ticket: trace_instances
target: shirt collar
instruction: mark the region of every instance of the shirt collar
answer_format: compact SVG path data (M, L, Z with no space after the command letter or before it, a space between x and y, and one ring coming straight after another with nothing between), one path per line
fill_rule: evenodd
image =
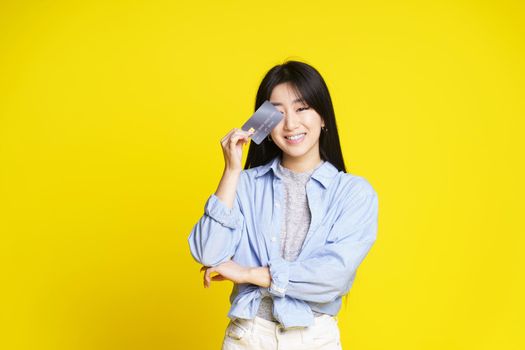
M328 161L326 161L312 173L311 177L318 181L322 184L324 188L328 188L328 187L335 176L339 171L335 166ZM266 174L271 169L274 175L278 177L276 174L276 169L281 160L281 155L279 154L271 160L265 164L259 167L255 176L256 178Z

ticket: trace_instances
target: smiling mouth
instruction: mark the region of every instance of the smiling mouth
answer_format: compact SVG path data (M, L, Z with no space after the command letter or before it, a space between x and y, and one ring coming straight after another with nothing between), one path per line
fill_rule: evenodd
M285 137L286 139L291 140L296 140L300 139L305 135L307 134L305 133L301 133L299 134Z

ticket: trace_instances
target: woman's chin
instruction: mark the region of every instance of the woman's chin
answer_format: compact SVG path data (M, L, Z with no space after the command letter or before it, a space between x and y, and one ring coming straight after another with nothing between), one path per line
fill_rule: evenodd
M307 152L303 149L299 149L292 147L286 147L283 149L283 153L290 157L297 158L304 156L306 153Z

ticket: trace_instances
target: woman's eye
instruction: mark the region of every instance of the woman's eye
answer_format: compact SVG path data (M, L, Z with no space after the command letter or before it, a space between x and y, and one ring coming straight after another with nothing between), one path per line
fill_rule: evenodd
M301 107L303 108L299 108L298 111L306 110L310 108L308 107Z

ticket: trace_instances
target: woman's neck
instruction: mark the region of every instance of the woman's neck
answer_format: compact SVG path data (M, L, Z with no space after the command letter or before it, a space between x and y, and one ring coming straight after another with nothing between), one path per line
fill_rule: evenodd
M307 158L301 157L300 158L294 157L290 157L283 153L281 157L281 165L286 168L292 171L299 173L305 172L315 168L320 164L322 160L319 154Z

